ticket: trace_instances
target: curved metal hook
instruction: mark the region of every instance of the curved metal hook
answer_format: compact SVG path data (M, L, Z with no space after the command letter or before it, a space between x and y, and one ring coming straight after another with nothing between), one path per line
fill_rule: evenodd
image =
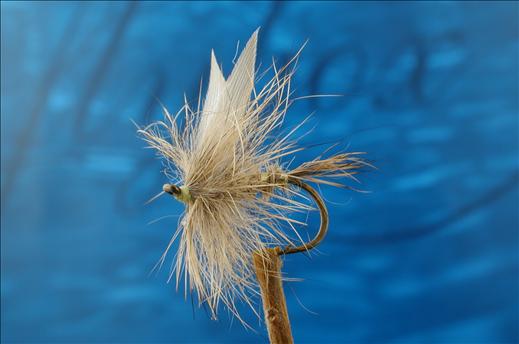
M284 248L276 247L275 249L278 255L284 255L308 251L316 247L324 238L328 229L329 218L327 209L324 202L321 197L315 189L301 180L289 175L284 175L282 179L286 183L294 185L306 191L311 196L318 207L320 212L320 219L321 221L319 230L316 235L312 240L297 247L291 246L287 246ZM181 201L187 201L191 197L184 187L179 187L172 184L165 184L163 187L163 191L174 196Z
M327 209L324 202L321 197L315 189L309 185L298 179L291 176L287 176L287 182L300 188L306 191L313 199L319 208L321 222L319 230L314 238L310 241L300 246L295 247L291 246L288 246L284 248L277 248L278 255L283 255L296 253L301 252L308 251L316 247L324 238L327 232L328 228L329 218Z

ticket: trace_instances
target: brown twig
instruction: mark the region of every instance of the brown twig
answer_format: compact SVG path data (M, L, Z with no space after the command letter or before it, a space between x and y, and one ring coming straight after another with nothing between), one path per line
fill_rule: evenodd
M267 326L270 343L275 344L280 344L293 343L293 341L286 303L282 285L281 272L282 261L281 261L279 248L268 248L262 252L254 254L254 263L257 279L260 286L265 320Z

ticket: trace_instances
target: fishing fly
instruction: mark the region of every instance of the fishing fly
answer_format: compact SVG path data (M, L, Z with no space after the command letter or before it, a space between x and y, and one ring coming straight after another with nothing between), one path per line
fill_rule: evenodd
M253 298L260 294L254 258L271 259L269 253L275 252L276 256L310 250L324 238L328 225L328 215L324 201L312 185L323 184L345 188L344 180L356 180L355 176L366 163L359 152L342 153L326 157L320 156L290 170L283 161L304 149L298 146L293 134L305 121L281 137L277 135L288 109L293 102L291 84L296 62L301 50L283 67L278 69L274 63L271 68L273 76L258 90L255 86L258 76L255 66L258 35L257 30L248 41L229 76L225 78L213 52L211 56L210 77L205 98L200 96L195 110L186 102L177 114L173 115L163 108L165 119L138 130L149 146L156 150L166 163L165 172L170 181L162 190L185 204L185 210L161 260L162 263L173 243L178 239L178 250L170 275L176 279L177 287L184 281L186 291L197 293L199 304L206 304L213 318L217 317L218 306L223 303L238 319L242 320L236 306L238 299L255 309ZM307 211L314 208L301 200L310 196L321 213L321 228L313 240L305 243L297 228L302 223L290 217L292 213Z

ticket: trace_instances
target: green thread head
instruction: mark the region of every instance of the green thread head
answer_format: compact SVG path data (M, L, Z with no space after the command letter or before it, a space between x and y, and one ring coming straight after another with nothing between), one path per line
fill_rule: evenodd
M180 189L180 193L174 195L178 200L183 202L187 204L187 203L191 202L192 198L188 188L187 186L183 186L178 189Z
M163 191L169 194L174 196L177 200L181 201L187 204L187 203L191 202L192 198L188 188L187 186L183 186L179 187L173 184L164 184L163 187Z

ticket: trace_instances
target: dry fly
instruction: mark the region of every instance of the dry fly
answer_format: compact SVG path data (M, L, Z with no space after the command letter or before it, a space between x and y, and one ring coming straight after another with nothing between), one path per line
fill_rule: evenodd
M311 207L302 201L304 186L316 193L307 183L322 184L344 187L340 180L346 178L355 180L355 175L365 163L359 157L359 153L344 153L327 157L319 157L290 170L281 162L304 148L297 146L292 134L299 126L283 136L275 136L292 101L291 83L295 64L301 50L282 68L271 67L272 76L259 91L254 88L258 76L255 68L258 33L257 29L244 48L229 76L225 78L212 51L209 84L204 99L200 95L196 111L186 101L179 113L172 115L163 107L165 119L140 129L139 133L166 161L165 173L171 184L165 184L163 190L186 204L178 227L158 264L162 264L170 247L178 238L178 249L169 279L176 277L177 290L183 279L186 292L196 292L200 305L206 304L215 319L221 302L238 318L242 320L237 310L237 301L242 301L254 308L254 298L258 293L258 286L254 275L253 254L274 246L292 248L303 241L296 228L300 223L288 216L293 212L308 211Z

